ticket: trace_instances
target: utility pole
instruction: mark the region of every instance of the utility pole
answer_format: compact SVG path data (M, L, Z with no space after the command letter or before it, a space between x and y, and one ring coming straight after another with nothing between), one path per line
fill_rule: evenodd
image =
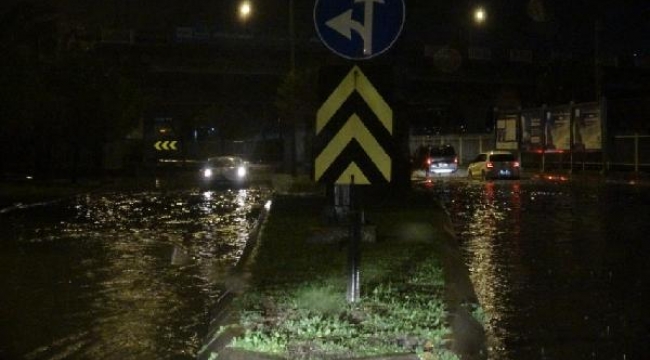
M594 82L595 98L596 102L600 102L602 94L602 71L600 49L600 33L602 29L602 24L600 19L596 18L594 21Z
M294 0L289 0L289 26L290 48L290 69L291 73L294 73L296 64L295 55L295 27L294 4Z

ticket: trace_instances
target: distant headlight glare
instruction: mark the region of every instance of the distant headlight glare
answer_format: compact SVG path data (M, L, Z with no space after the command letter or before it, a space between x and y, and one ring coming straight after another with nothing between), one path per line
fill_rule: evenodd
M238 177L242 178L245 177L247 172L245 167L238 167L237 172Z
M209 178L212 177L213 174L211 169L205 169L203 173L203 175L205 178Z

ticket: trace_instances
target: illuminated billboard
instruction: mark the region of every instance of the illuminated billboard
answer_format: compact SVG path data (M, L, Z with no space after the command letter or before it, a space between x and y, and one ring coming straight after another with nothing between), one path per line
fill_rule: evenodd
M544 125L544 112L540 109L530 109L522 111L520 119L521 135L521 149L524 151L540 151L544 149L545 142Z
M571 106L562 106L550 109L546 112L545 133L545 145L546 151L566 151L571 150Z
M584 103L580 104L570 104L551 107L528 108L516 111L507 111L497 114L495 128L495 148L499 150L520 150L524 152L554 152L577 151L602 151L603 133L603 127L604 121L600 104L596 103Z
M573 149L581 151L598 150L602 150L602 124L600 106L596 103L576 105L573 110Z
M501 150L518 150L518 145L517 130L519 115L518 113L504 113L499 115L496 122L496 149Z

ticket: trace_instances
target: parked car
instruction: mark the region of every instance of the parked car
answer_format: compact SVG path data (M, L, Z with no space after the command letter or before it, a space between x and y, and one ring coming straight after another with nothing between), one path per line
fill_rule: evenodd
M210 158L206 161L200 172L201 184L204 187L209 187L217 185L227 185L237 187L246 186L249 181L249 172L248 163L240 157L236 156L219 156Z
M507 178L514 179L520 179L520 164L515 155L507 151L488 151L490 152L479 153L476 157L468 166L468 178L479 177L484 180L489 179Z
M415 155L415 163L416 167L425 171L427 176L431 176L431 174L441 175L442 174L449 174L457 171L458 167L458 158L454 147L450 145L444 145L440 146L423 146L417 149Z

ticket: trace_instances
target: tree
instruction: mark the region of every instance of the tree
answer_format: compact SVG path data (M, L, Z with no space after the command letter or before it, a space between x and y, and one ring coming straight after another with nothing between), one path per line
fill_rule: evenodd
M12 166L33 164L23 171L34 171L43 176L50 176L54 170L65 171L75 180L80 161L93 170L101 170L103 157L103 146L106 142L123 138L127 133L138 125L146 99L139 88L137 80L127 68L107 62L97 50L97 42L88 34L80 34L81 25L68 20L64 14L55 8L19 3L5 15L3 19L18 19L13 23L0 29L3 53L8 55L2 59L2 74L0 82L0 92L4 99L10 99L10 105L0 110L0 115L7 123L5 130L11 133L10 142L2 145L11 149L20 149L21 153ZM12 161L15 151L1 154Z

